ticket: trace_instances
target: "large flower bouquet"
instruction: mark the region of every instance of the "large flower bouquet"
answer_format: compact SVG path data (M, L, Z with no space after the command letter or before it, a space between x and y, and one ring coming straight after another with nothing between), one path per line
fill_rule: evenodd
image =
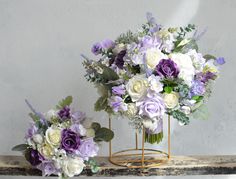
M83 55L81 55L85 58L84 65L86 69L86 75L87 80L94 83L99 90L101 96L95 104L95 111L104 110L111 114L118 114L123 115L129 118L132 125L139 130L143 127L146 129L146 141L150 143L157 143L161 140L163 135L162 131L163 115L167 114L172 116L179 121L179 123L185 125L189 123L191 117L202 105L207 99L211 92L211 84L219 75L219 66L225 63L224 58L221 57L217 58L209 54L205 55L201 54L198 49L197 41L203 33L199 33L196 29L195 25L189 25L185 27L173 28L165 28L156 23L155 19L149 12L147 15L148 22L141 27L138 31L134 33L130 31L121 35L114 41L107 39L97 43L92 46L92 53L99 58L95 60L91 60Z
M50 110L44 114L38 112L26 101L27 104L33 112L28 115L33 119L26 134L26 144L22 144L18 145L13 148L14 151L22 151L31 165L41 170L44 176L57 175L62 178L72 177L81 173L85 166L89 166L93 172L97 172L99 168L96 163L92 158L98 154L99 147L98 143L102 141L110 141L113 137L113 132L106 128L102 127L97 123L92 123L90 118L86 117L85 113L73 110L70 106L73 97L69 96L59 102L55 109Z

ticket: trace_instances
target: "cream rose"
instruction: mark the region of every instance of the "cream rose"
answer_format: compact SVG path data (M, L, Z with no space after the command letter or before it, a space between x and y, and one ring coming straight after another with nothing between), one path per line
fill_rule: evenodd
M40 152L43 156L47 158L51 158L54 154L54 152L52 146L51 146L47 143L45 143L41 146L40 151Z
M46 140L48 143L49 144L53 146L59 146L59 145L61 141L61 129L57 127L53 126L51 126L51 127L47 129L45 134L46 138Z
M162 51L156 48L151 48L147 50L145 54L146 64L147 62L147 67L153 70L154 70L156 66L157 66L161 59L167 59L168 57L164 54L161 52Z
M177 107L177 106L179 102L179 94L175 92L170 92L172 93L165 93L164 96L164 102L166 107L170 109L172 109L176 107Z
M82 158L76 157L78 158L68 158L63 161L62 168L64 172L68 177L72 177L76 175L78 175L82 172L84 167L85 167L85 165Z
M191 59L189 55L185 54L177 53L173 53L175 54L170 54L169 56L177 65L180 71L178 77L183 79L188 86L191 86L191 84L193 80L195 74L195 70Z
M133 102L138 101L143 95L144 97L144 93L145 95L147 90L148 85L148 81L147 80L144 76L140 75L137 75L135 76L129 80L126 86L126 88L128 92L128 93L131 97Z

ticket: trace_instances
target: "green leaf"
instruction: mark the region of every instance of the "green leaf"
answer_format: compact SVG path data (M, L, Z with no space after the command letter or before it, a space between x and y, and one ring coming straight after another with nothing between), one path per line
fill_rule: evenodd
M107 97L102 96L102 97L99 98L96 102L94 106L95 111L98 111L105 110L107 106Z
M198 101L196 102L200 102L203 98L203 96L193 96L192 99Z
M91 128L95 130L95 132L99 130L101 127L101 125L99 123L95 122L93 122L91 126Z
M209 117L209 112L206 106L204 105L199 106L195 111L194 109L193 113L191 115L191 116L193 119L202 120L207 120Z
M113 139L114 135L114 132L107 128L103 127L99 129L95 132L95 136L94 140L98 142L100 141L104 141L108 142Z
M100 64L99 66L103 69L103 73L101 74L101 78L107 82L110 81L114 81L119 79L119 77L117 73L110 68L104 65Z
M189 117L188 117L182 112L178 110L174 110L176 111L172 111L172 116L176 119L181 123L185 125L189 124L190 120L189 122Z
M165 86L167 87L164 87L164 91L167 93L171 93L173 89L173 88L169 86Z
M198 51L198 46L195 40L192 40L184 46L183 47L181 50L183 52L188 52L190 48L191 49L196 49L194 50Z
M215 56L208 54L204 55L203 58L205 58L207 60L215 59L214 60L217 58Z
M65 106L69 106L72 102L73 100L72 96L67 96L66 98L61 100L60 102L59 100L59 104L55 107L58 109L61 109L65 107Z
M16 145L16 146L12 148L12 151L20 151L21 152L26 150L29 146L28 144L18 144L20 145Z

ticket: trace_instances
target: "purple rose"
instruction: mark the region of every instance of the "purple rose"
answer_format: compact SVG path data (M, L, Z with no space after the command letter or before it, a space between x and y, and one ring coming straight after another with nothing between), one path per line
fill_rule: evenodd
M76 133L69 129L65 129L62 131L62 135L61 148L63 149L69 153L72 153L79 148L80 144L80 136Z
M28 159L27 159L30 163L32 166L36 166L40 164L44 158L43 157L38 151L31 148L31 150L30 148L28 152L29 156L28 154Z
M155 96L146 97L144 98L140 101L135 104L139 107L139 115L146 116L150 118L159 117L164 115L165 111L165 105L163 99L159 96L155 95Z
M101 53L102 51L102 45L98 42L96 43L92 46L91 51L94 55L97 55Z
M172 77L176 78L178 76L179 72L179 70L176 63L170 59L162 59L156 67L156 71L157 75L162 76L160 77L165 77L169 78Z
M200 96L204 95L205 91L205 86L203 82L195 80L196 81L193 81L190 91L190 97L196 96Z
M108 39L106 39L101 42L101 47L104 49L114 48L115 44L112 40Z
M66 106L58 112L59 117L64 120L66 119L70 119L71 118L70 109L68 106Z
M82 141L81 140L81 144L79 148L79 152L81 156L84 160L88 160L91 157L93 157L97 155L98 153L99 148L97 144L94 142L93 138L88 138L86 139Z
M112 87L112 93L116 95L124 95L125 93L125 86L123 85L119 85L121 86L116 86Z

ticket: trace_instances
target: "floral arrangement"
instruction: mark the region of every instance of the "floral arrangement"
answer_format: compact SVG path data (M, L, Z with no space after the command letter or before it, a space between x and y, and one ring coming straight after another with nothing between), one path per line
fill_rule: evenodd
M212 55L199 53L197 42L204 32L199 33L195 26L190 24L185 27L166 28L156 23L155 18L149 13L147 13L147 22L136 32L129 31L121 35L114 41L107 39L94 44L91 49L92 53L98 57L96 60L92 60L83 55L85 59L83 63L86 70L86 76L87 80L95 84L99 91L100 97L95 104L95 110L99 111L104 110L110 114L116 114L128 117L131 124L137 129L145 128L146 132L145 141L151 143L157 143L161 141L163 136L163 116L167 114L178 120L180 124L185 125L189 124L191 116L197 116L196 113L202 110L202 106L207 100L211 93L212 87L212 83L219 75L219 67L226 62L222 56L217 58Z
M43 175L44 176L57 175L61 178L65 178L72 177L81 173L86 166L91 167L92 172L96 172L100 169L92 158L98 154L99 146L99 142L104 141L110 141L113 137L113 132L106 128L101 127L99 123L92 123L90 118L86 117L85 113L77 110L73 110L70 106L73 97L69 96L59 102L55 109L50 110L44 114L37 112L27 100L25 101L32 111L29 115L33 120L30 124L30 127L25 135L26 144L22 144L18 145L13 148L14 151L21 151L24 153L26 160L30 162L31 165L41 170Z

